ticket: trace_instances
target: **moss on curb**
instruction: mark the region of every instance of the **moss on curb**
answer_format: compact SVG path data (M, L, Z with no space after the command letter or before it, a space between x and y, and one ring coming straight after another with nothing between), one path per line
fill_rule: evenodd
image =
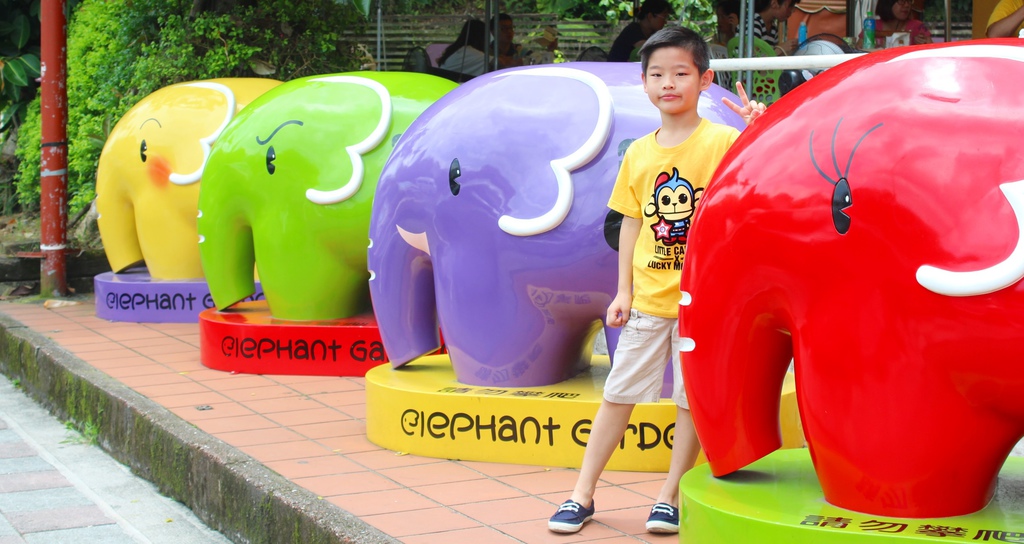
M80 428L88 424L97 430L97 442L106 452L140 476L154 483L162 493L183 503L208 525L236 542L277 544L290 542L298 544L365 543L394 543L398 541L363 522L354 516L300 488L243 453L195 428L164 408L70 354L51 340L0 313L0 369L10 380L18 380L25 391L60 420L70 421Z

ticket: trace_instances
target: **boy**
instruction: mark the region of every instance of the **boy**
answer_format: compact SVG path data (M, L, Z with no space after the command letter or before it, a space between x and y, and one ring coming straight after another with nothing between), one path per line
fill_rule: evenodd
M594 514L593 497L599 477L624 434L635 403L659 401L665 362L672 359L674 376L673 400L677 405L675 438L668 475L646 524L649 533L678 533L678 483L683 473L694 464L699 446L686 400L680 367L678 314L680 270L674 263L651 263L668 254L681 259L696 202L728 148L740 133L736 129L702 119L697 112L699 93L709 87L715 74L709 68L710 50L702 38L691 30L674 27L655 32L641 49L643 88L661 114L662 126L655 132L636 140L626 151L608 206L624 215L619 240L618 291L607 311L608 326L624 327L615 354L615 362L605 384L604 399L596 415L574 492L549 521L549 530L560 533L576 533ZM748 101L741 85L737 85L743 108L727 100L723 102L750 123L765 110L764 104Z

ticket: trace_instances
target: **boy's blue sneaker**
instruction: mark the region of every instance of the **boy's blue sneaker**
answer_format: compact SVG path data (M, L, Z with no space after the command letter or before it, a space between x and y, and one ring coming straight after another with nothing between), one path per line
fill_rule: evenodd
M576 502L571 500L567 500L561 505L556 513L550 518L548 526L550 531L558 533L575 533L579 531L585 523L591 520L595 512L593 500L590 507L586 508Z
M666 503L657 503L653 507L646 524L647 531L651 533L678 533L679 529L679 509Z

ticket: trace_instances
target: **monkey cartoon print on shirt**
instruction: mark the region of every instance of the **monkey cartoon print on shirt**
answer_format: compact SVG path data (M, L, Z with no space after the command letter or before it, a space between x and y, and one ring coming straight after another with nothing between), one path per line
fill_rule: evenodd
M658 174L654 181L654 193L643 212L645 216L654 219L649 224L654 234L654 256L647 265L652 268L663 269L669 268L679 270L683 265L683 253L686 242L686 238L690 231L690 221L703 188L692 189L694 185L679 175L679 169L673 168L672 173L664 172ZM683 246L674 251L672 246Z
M689 181L679 176L678 170L673 168L671 174L663 172L657 176L651 201L645 208L644 213L646 217L657 217L656 222L650 225L656 240L667 246L686 243L691 221L699 195L703 191L703 187L695 189Z

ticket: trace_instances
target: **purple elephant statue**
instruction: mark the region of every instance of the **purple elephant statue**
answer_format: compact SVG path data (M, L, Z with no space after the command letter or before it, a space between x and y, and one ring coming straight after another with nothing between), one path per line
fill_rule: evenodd
M638 63L572 63L498 71L480 76L445 95L412 123L396 146L382 172L372 210L368 258L372 302L385 349L394 368L440 347L439 326L459 383L482 386L521 387L548 385L566 380L589 366L594 340L616 289L618 229L622 219L606 207L623 153L630 143L660 126L660 115L643 91ZM742 129L743 120L721 103L722 96L737 97L715 85L699 99L701 116ZM612 353L618 336L616 330L606 332Z

